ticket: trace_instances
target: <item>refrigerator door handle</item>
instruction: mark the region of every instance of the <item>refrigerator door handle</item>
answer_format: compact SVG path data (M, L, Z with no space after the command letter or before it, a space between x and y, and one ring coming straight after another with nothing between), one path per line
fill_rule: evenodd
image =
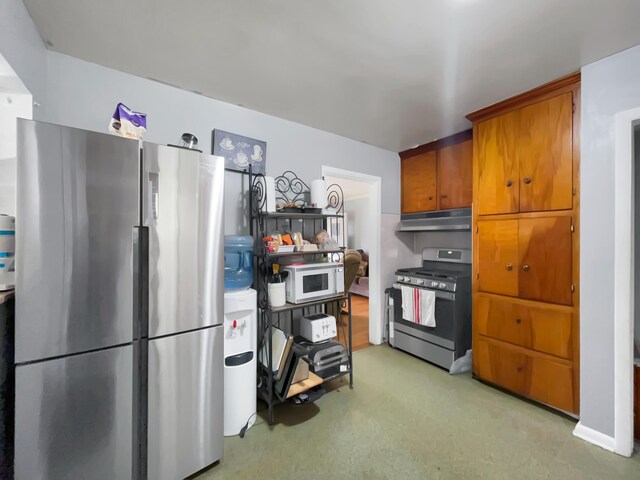
M159 174L156 172L149 172L147 182L148 180L149 210L147 213L149 219L157 222L159 215L158 206L159 208Z
M137 340L149 337L148 336L149 298L148 294L149 288L149 262L148 258L149 244L149 228L141 226L133 226L133 312L133 339Z

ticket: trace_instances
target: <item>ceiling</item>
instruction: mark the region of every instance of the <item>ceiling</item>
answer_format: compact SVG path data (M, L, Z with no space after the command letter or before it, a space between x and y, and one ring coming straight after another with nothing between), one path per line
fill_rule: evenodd
M572 72L589 63L640 43L640 0L304 0L108 0L24 0L43 39L50 49L146 78L154 79L221 100L308 125L397 152L468 128L467 113Z

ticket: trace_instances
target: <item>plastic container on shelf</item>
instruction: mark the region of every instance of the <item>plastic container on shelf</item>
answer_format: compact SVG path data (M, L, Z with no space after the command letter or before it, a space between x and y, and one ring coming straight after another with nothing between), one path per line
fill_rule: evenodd
M250 288L253 282L253 254L254 242L252 236L225 236L224 255L224 286L225 290L238 290Z
M286 290L284 281L279 283L272 283L268 284L269 304L272 307L280 307L286 305Z

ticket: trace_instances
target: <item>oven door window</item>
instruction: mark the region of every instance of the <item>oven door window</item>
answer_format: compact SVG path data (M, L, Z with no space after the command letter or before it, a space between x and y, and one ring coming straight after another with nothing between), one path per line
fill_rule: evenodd
M327 291L329 288L329 273L323 273L321 274L315 274L307 275L303 276L303 294L315 293L320 292Z

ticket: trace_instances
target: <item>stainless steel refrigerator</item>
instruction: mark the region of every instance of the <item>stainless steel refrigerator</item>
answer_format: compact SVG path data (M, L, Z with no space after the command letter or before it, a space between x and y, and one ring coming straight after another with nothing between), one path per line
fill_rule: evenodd
M221 458L223 446L223 199L224 159L190 150L158 145L34 121L19 120L18 153L15 349L16 371L15 475L16 479L182 479Z

